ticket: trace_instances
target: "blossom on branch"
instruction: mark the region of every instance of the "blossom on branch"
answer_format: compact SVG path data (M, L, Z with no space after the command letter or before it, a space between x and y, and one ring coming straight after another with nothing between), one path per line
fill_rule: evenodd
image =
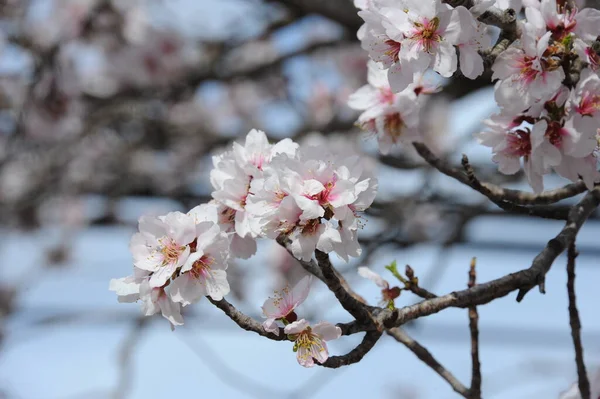
M323 363L328 359L329 355L326 341L337 339L341 336L341 329L327 322L321 322L312 327L309 324L305 319L301 319L286 326L284 330L287 335L294 340L294 350L297 354L297 359L299 364L305 367L313 367L315 359L319 363Z
M286 323L291 323L297 321L297 316L294 311L300 304L304 302L308 295L312 281L312 276L310 275L303 278L292 288L288 285L279 291L275 291L274 296L267 299L262 306L263 315L268 319L263 322L264 329L279 336L279 328L276 321L280 320Z

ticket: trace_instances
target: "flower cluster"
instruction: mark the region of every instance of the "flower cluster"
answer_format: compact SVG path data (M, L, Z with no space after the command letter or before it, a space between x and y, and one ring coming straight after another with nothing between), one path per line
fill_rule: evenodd
M401 92L414 82L415 74L423 74L429 67L444 77L450 77L456 72L458 65L457 48L460 54L460 70L466 77L474 79L483 73L483 59L477 52L490 46L490 41L486 32L486 27L477 21L469 10L462 6L454 8L438 0L402 0L398 1L374 0L370 2L361 2L356 5L363 8L359 13L365 23L359 31L358 36L364 49L368 51L371 59L382 64L386 68L390 86L394 92ZM491 5L489 1L478 6L477 12L481 12Z
M355 2L365 23L357 33L363 48L367 50L371 59L368 65L368 84L349 97L348 105L352 108L363 111L358 120L358 125L363 129L377 136L381 153L386 155L394 144L424 140L419 129L419 111L424 105L424 94L431 94L438 91L437 87L424 82L424 75L430 67L444 77L450 77L456 71L459 59L462 75L472 79L481 75L484 69L483 60L478 52L491 46L485 25L477 22L470 11L463 7L452 8L439 0L431 1L405 0L392 2L384 0ZM483 12L491 3L487 1L477 4L477 12Z
M553 170L565 178L576 181L581 177L589 188L600 180L596 156L598 129L600 125L600 78L592 62L581 71L578 83L573 86L569 68L570 61L577 57L578 47L595 39L600 18L600 11L589 9L579 10L566 4L557 4L555 0L542 0L539 9L531 6L525 8L526 20L520 21L520 39L498 56L492 68L494 73L492 78L498 80L495 87L495 98L502 111L485 122L489 129L477 135L481 144L492 148L494 155L493 160L499 164L499 170L507 175L519 172L522 158L525 173L533 190L540 193L543 189L543 175Z
M496 56L492 68L495 84L495 97L501 112L485 121L486 130L476 135L480 143L491 148L502 173L513 174L521 170L521 162L530 185L537 192L543 191L543 176L553 171L573 182L581 178L589 188L600 180L597 166L598 128L600 124L600 92L598 34L600 11L588 8L579 10L571 2L543 1L495 2L500 9L513 8L518 11L524 6L525 18L518 21L518 38ZM349 97L349 107L362 111L357 124L378 137L380 151L386 155L394 143L424 141L419 124L420 111L424 106L423 95L436 91L421 84L423 75L430 68L444 77L452 76L459 67L463 76L473 79L485 72L482 55L492 44L485 25L475 19L493 5L494 1L478 1L469 9L462 6L453 7L439 0L357 1L358 13L365 22L357 33L363 47L369 53L368 84Z
M141 301L144 315L152 315L160 311L174 326L184 324L179 308L198 301L202 297L207 295L216 300L221 300L230 290L226 275L227 263L229 256L229 239L219 226L215 207L210 205L201 205L187 213L173 212L157 217L142 217L139 222L139 232L132 237L130 247L134 260L134 275L123 278L110 280L110 289L116 292L121 302Z
M132 276L111 280L110 287L122 302L141 301L144 314L151 315L159 312L174 325L182 325L181 307L194 303L206 295L217 302L230 292L226 271L230 257L248 258L256 252L256 238L287 236L294 256L299 259L310 260L316 248L326 253L335 252L344 260L361 255L357 235L361 218L360 213L370 206L376 194L377 182L368 166L357 156L329 152L322 146L300 146L288 138L273 145L269 143L264 132L252 129L247 136L244 144L234 143L232 149L213 157L214 168L210 175L214 189L212 202L198 206L187 213L173 212L157 217L142 217L139 222L139 232L133 236L130 247L134 260L134 272ZM306 279L287 297L288 290L267 302L263 308L269 319L264 328L277 333L276 320L296 321L289 318L289 313L307 297L310 280Z

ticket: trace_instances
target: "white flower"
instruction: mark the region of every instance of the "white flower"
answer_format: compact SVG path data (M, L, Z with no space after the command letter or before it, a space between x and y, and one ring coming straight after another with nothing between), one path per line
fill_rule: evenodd
M262 179L263 171L278 154L294 156L298 145L289 139L285 139L274 145L269 144L264 132L252 129L248 134L244 145L234 143L232 150L213 157L214 168L211 172L211 182L215 190L212 194L213 198L229 209L223 209L219 211L224 223L233 223L235 233L240 237L232 237L232 245L235 251L235 255L244 258L251 256L255 251L254 239L261 234L261 226L258 224L259 220L250 212L246 212L246 206L251 185L254 179Z
M390 83L395 91L400 91L406 88L414 72L423 72L430 66L442 76L449 77L456 71L457 65L456 51L454 47L462 29L458 20L451 18L456 10L438 0L406 0L387 4L380 9L380 13L386 18L381 21L388 36L393 40L400 43L399 62L403 68L398 73L400 82L396 85L390 74Z
M131 239L130 248L134 258L134 266L152 273L149 281L150 287L161 287L168 281L178 267L182 266L187 260L190 253L189 244L194 240L196 227L193 218L180 212L171 212L164 216L156 217L145 216L139 219L139 228L140 232L135 234Z
M172 326L181 325L184 323L180 311L180 304L173 302L163 287L151 287L148 283L148 281L144 281L140 286L140 299L142 302L142 311L145 316L150 316L160 312L170 322Z
M326 322L320 322L311 328L309 324L306 320L302 319L288 325L284 328L285 333L292 336L295 342L294 349L297 353L297 359L299 364L305 367L314 367L314 360L322 364L328 359L329 355L326 341L330 341L341 337L341 329L338 327Z
M357 246L355 230L357 226L354 220L358 217L357 213L365 210L373 200L377 185L376 179L364 167L359 157L332 154L322 146L317 147L303 146L292 159L284 153L274 159L272 163L263 169L263 178L254 180L247 201L247 210L258 219L262 234L274 239L281 234L287 235L291 242L291 251L296 258L309 261L316 248L327 253L339 250L340 256L347 260L349 256L357 256L360 252Z
M464 76L470 79L474 79L481 75L484 70L483 59L478 52L486 50L491 46L491 40L487 32L487 27L476 20L470 11L463 7L457 7L451 18L461 26L461 31L456 40L456 44L459 49L459 53L460 69Z
M178 277L174 279L170 286L170 294L173 301L181 303L185 306L197 301L202 297L208 295L214 300L220 300L229 293L230 289L226 273L229 248L229 240L226 233L222 232L219 226L213 222L207 221L196 225L197 237L193 251L181 269Z
M531 130L527 127L523 127L521 120L511 118L504 115L494 115L491 119L483 121L488 130L475 135L480 144L492 148L493 155L492 160L499 165L499 171L505 174L515 174L521 169L521 159L523 159L524 169L528 181L536 192L542 191L543 187L542 178L544 171L540 164L536 162L532 155Z
M388 83L385 71L380 69L374 61L368 61L368 85L363 86L349 97L348 104L351 108L364 111L358 118L358 124L365 130L377 136L379 146L381 154L387 154L393 145L400 142L408 143L419 140L418 127L418 107L417 96L411 87L400 93L394 94ZM411 82L413 78L411 74Z
M279 335L279 328L277 325L277 320L285 319L286 322L295 322L297 317L294 311L307 298L312 280L312 276L309 275L301 279L293 288L288 285L281 290L274 293L274 297L269 297L264 303L262 307L263 315L268 319L263 322L264 329Z
M492 80L501 80L496 86L495 98L499 105L507 112L516 114L526 110L530 106L539 101L545 101L553 96L558 91L565 76L562 67L552 56L545 55L553 32L546 32L544 26L540 27L536 20L532 19L530 23L522 23L521 46L514 44L498 56L492 68L493 72Z

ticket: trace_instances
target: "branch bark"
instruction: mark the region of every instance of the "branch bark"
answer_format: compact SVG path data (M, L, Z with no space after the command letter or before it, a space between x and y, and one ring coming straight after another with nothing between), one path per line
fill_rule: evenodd
M580 393L582 399L591 399L591 390L584 361L583 350L581 339L581 324L576 303L575 284L575 260L578 255L574 242L568 247L567 275L568 277L567 286L569 301L569 316L571 331L575 352L575 359L577 367L578 377L578 384Z
M472 373L471 382L471 386L469 391L471 399L481 399L481 385L482 381L480 360L479 355L479 338L478 321L479 317L476 305L468 307L469 325L471 340ZM476 283L476 258L473 258L470 266L468 287L471 288L475 287Z

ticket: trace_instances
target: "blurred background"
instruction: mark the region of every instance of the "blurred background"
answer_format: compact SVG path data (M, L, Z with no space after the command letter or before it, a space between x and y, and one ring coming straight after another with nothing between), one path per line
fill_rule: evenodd
M137 304L119 304L107 282L132 273L128 244L141 215L185 211L210 199L211 156L254 128L265 130L273 141L289 136L300 142L311 141L369 157L380 181L379 193L360 234L364 256L348 264L331 257L352 286L372 304L378 302L378 287L356 275L356 267L366 264L392 281L383 268L393 260L413 267L422 287L441 294L465 288L470 258L477 257L479 282L489 280L529 266L532 259L561 228L563 222L526 218L501 211L479 194L430 169L410 150L398 149L386 157L378 155L376 142L355 128L356 113L345 106L348 95L366 83L366 56L355 36L361 22L350 0L2 0L0 10L0 398L155 398L208 396L230 398L457 398L444 381L401 345L386 336L359 364L336 370L299 367L290 343L270 341L242 330L206 301L185 308L186 324L172 332L166 319L140 317ZM520 305L512 295L480 308L481 357L485 398L555 398L577 378L568 321L565 258L560 257L547 277L547 295L532 292ZM471 139L495 108L489 75L474 81L459 78L438 82L444 89L428 101L421 116L421 128L432 151L458 165L466 152L481 179L529 191L521 176L498 175L489 152ZM272 290L302 277L303 269L273 242L262 241L255 257L231 264L229 274L233 292L227 298L246 313L260 320L260 307ZM576 283L588 369L595 370L600 361L598 301L600 223L596 212L579 233ZM467 310L449 309L406 326L407 332L427 348L465 384L470 378L470 345ZM350 318L319 281L299 313L311 321L350 322ZM331 343L332 354L344 354L360 341L360 334ZM405 292L396 302L397 306L415 303L418 299ZM549 188L567 183L552 175L545 180ZM558 206L575 203L576 197Z

